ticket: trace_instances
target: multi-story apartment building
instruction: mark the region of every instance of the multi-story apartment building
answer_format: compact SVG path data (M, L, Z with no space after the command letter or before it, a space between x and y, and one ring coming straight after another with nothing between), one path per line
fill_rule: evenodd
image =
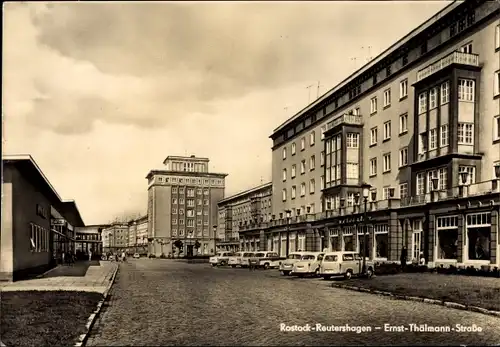
M129 230L128 223L116 222L109 226L102 229L102 237L103 251L104 253L111 252L119 252L126 251L129 247Z
M271 218L272 183L267 183L242 192L241 192L226 198L218 202L218 208L219 214L217 234L218 239L217 246L217 250L222 250L237 251L238 249L247 250L259 250L259 245L260 239L259 235L260 231ZM244 231L247 238L244 243L240 243L239 232ZM251 236L252 232L255 235Z
M500 173L500 10L497 2L473 0L452 3L279 127L272 133L273 146L272 150L273 218L268 229L260 233L261 241L283 254L295 249L366 250L371 259L397 261L403 247L407 247L410 260L419 258L422 252L430 266L445 264L499 265L498 219L500 195L498 188Z
M147 174L148 184L148 253L157 255L175 253L177 249L174 245L177 239L183 242L183 251L180 256L189 256L195 253L202 254L213 254L215 250L215 244L217 224L217 202L224 198L225 182L226 173L212 173L208 171L209 158L198 158L193 155L189 157L175 156L168 156L164 162L165 170L152 170ZM195 249L196 240L202 245L199 249Z
M128 244L130 253L135 252L142 254L147 254L148 234L147 235L148 221L148 215L133 219L128 222Z

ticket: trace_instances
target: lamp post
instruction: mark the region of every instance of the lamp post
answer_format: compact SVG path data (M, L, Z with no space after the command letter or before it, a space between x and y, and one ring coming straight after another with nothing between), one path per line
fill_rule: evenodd
M355 206L358 206L358 209L360 209L360 194L359 192L355 194L354 198ZM358 212L360 212L359 210Z
M467 187L469 173L466 171L462 171L459 173L460 177L460 188L461 192L459 192L461 196L465 196L466 194L466 185Z
M433 201L437 201L437 197L439 181L439 178L435 177L434 177L430 180L432 180L433 196Z
M345 198L341 197L339 201L340 201L339 211L339 215L342 215L342 208L344 208L345 204Z
M284 256L288 256L289 252L289 241L290 225L291 210L285 210L287 222L286 227L286 255ZM280 241L281 243L281 238Z
M363 274L366 274L366 263L367 243L367 239L366 241L367 235L367 204L371 185L365 183L361 185L364 202L363 228L364 229L363 242L363 263L362 270ZM372 197L373 199L373 195L372 193Z
M213 225L212 228L213 228L214 240L214 248L216 252L217 250L217 225Z

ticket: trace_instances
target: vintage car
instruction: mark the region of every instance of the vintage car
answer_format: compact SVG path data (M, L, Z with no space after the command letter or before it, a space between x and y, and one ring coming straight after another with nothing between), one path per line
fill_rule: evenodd
M320 267L320 276L326 279L336 276L343 276L347 279L349 279L353 276L358 276L362 274L363 261L361 256L355 252L329 252L331 253L326 253ZM366 260L366 277L372 277L374 273L374 265L372 261Z
M138 259L140 258L140 254L138 253L134 253L133 258Z
M315 276L319 275L319 270L321 262L323 258L324 254L323 252L305 252L302 256L298 261L294 263L293 268L291 275L297 276L299 277L303 277L307 275L315 275Z
M214 256L209 258L209 263L213 266L224 266L228 264L229 257L233 255L233 253L231 252L219 252Z
M266 269L273 268L279 268L281 262L287 259L279 256L278 253L269 251L262 251L260 252L256 252L252 259L254 259L259 262L257 262L257 267Z
M236 252L231 256L229 257L228 261L228 265L229 265L234 268L238 266L241 266L241 263L243 255L246 252Z
M254 251L244 251L242 257L241 256L240 266L243 268L247 268L249 265L249 259L253 257L258 252Z
M300 260L303 255L307 253L308 252L291 252L284 261L280 263L279 269L281 273L281 274L286 276L290 275L293 269L293 265L298 261Z

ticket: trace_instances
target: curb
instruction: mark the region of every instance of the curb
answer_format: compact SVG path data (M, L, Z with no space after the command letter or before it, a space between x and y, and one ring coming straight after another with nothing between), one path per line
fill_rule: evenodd
M80 347L84 346L90 334L90 332L96 321L109 294L111 288L114 283L119 267L117 265L107 287L103 294L103 298L98 303L96 309L89 317L85 326L86 332L78 337L78 339L74 346L75 347Z
M474 306L469 306L453 302L446 301L420 297L410 296L395 294L390 292L375 290L353 286L341 284L332 283L332 288L338 288L355 291L369 293L378 295L387 296L393 298L397 300L402 300L420 302L452 308L462 310L475 312L497 317L500 317L500 311L487 310L487 309Z

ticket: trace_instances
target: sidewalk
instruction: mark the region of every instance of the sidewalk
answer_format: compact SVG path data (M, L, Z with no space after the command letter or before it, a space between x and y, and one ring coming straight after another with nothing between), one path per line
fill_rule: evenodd
M108 261L99 261L99 265L95 262L84 262L78 263L73 266L64 266L60 265L37 278L28 280L5 283L0 283L0 292L15 291L30 291L34 290L45 291L73 291L96 292L103 294L107 289L112 278L119 265Z

